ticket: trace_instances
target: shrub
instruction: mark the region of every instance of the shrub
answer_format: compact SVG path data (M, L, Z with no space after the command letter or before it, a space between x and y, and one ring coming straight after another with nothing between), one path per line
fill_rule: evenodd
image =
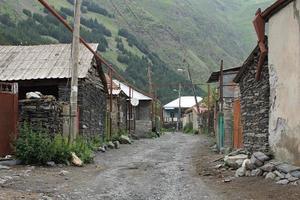
M193 133L193 124L194 123L191 122L187 123L184 127L183 131L185 132L183 133Z
M82 137L78 137L73 144L69 144L67 139L60 135L57 135L53 138L51 138L50 134L40 128L38 131L33 130L26 122L21 128L19 138L15 141L16 157L21 160L22 160L24 164L33 164L44 165L49 161L53 161L58 164L59 163L66 164L71 158L71 152L75 152L76 155L85 163L91 163L93 160L93 151L97 149L101 144L100 138L94 138L89 140Z
M71 151L75 153L84 163L91 163L93 160L94 154L93 156L93 151L90 144L89 144L88 140L82 137L78 137L71 146Z
M26 164L44 164L52 159L53 155L51 140L48 134L47 134L43 131L33 131L30 127L30 126L26 124L20 129L20 133L19 137L16 142L16 157L23 161Z
M67 161L71 159L71 151L70 147L68 143L68 139L65 138L60 135L56 135L52 142L53 155L52 160L53 161L56 163L67 163Z

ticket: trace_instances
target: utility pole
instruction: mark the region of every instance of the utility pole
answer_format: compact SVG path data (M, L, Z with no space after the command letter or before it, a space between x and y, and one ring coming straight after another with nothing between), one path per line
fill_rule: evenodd
M193 81L191 75L189 64L187 65L188 75L188 76L190 80L192 87L193 92L195 101L198 114L199 116L200 110L198 103L196 92L195 85L194 86Z
M71 142L72 143L77 136L78 132L77 122L78 118L77 101L78 103L78 76L79 54L80 32L80 18L81 6L82 0L76 0L75 6L74 21L74 25L73 38L72 47L71 58L72 62L71 79L71 84L70 105L70 125L69 142Z
M112 95L113 89L113 83L112 79L113 79L112 75L112 71L110 68L109 73L109 78L110 84L109 93L110 97L109 95L110 100L109 103L110 104L109 109L109 138L111 141L112 137L112 111L113 107L112 109L113 105L112 106L113 102L113 93Z
M152 79L152 74L151 65L149 62L148 69L148 74L149 88L149 92L152 98L151 105L151 114L152 130L154 127L154 111L155 107L154 104L155 104L153 88Z
M223 68L223 60L221 60L220 73L220 87L219 85L220 89L219 87L220 93L220 105L221 103L220 109L222 113L223 111L223 109L224 105L223 107L224 102L223 97L223 79L224 75Z
M179 103L178 115L177 124L177 131L181 130L180 129L181 115L181 83L179 83L178 89Z

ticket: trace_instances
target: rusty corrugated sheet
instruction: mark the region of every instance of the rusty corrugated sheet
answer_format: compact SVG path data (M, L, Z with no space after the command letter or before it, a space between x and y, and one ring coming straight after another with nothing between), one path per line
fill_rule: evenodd
M0 83L0 156L4 156L12 153L12 144L13 140L17 137L17 131L18 109L18 101L17 88L15 84L5 83Z
M239 99L236 99L234 102L233 106L234 114L234 138L233 136L234 142L234 148L239 149L237 148L242 148L243 144L243 136L242 132L241 117L241 104Z
M71 76L70 66L71 50L71 44L54 44L50 45L24 46L0 46L0 80L3 81L31 80L38 79L70 78ZM92 60L94 56L92 53L81 44L80 47L80 62L78 74L80 79L86 77L88 70L90 69ZM97 48L98 44L90 44L95 51Z

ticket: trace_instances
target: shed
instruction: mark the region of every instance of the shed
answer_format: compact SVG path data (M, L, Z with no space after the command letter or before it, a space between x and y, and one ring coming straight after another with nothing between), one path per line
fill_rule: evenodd
M127 119L128 121L127 126L130 131L134 131L135 135L139 137L145 137L152 129L152 116L151 118L152 110L152 98L149 96L140 91L138 91L127 85L118 80L113 80L114 83L119 86L121 90L125 93L128 98L127 101L128 106L127 107ZM135 106L134 107L131 103L131 99L139 103Z
M0 81L17 83L19 91L18 94L20 100L26 99L26 92L40 91L43 95L53 95L58 102L64 102L63 112L60 116L65 119L64 125L69 117L68 106L70 91L71 65L70 67L71 51L71 44L54 44L50 45L22 46L0 46ZM78 90L79 128L79 132L84 136L93 137L100 136L104 131L106 104L106 95L107 93L105 77L101 67L96 62L92 53L82 45L80 45L79 68L78 75L79 79ZM23 107L19 105L19 121L32 120L32 117L24 117ZM46 118L39 109L40 114L35 116L42 116L43 126L47 127L53 123ZM65 127L60 126L56 132L61 133L66 131ZM98 44L89 44L96 51ZM37 117L34 121L40 121ZM44 107L39 106L40 110ZM30 115L30 112L25 111Z

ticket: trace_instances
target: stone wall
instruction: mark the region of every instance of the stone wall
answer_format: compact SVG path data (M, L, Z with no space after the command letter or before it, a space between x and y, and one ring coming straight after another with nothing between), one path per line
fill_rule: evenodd
M92 67L89 72L86 78L83 79L79 79L78 88L78 99L79 115L80 119L79 124L79 131L81 135L89 137L101 136L105 131L106 106L107 96L103 89L103 86L100 78L94 67ZM59 100L69 102L70 91L70 87L66 84L71 82L66 82L58 86L59 93Z
M259 51L257 47L254 52L250 56L247 61L242 68L243 73L239 81L241 96L241 113L243 128L243 143L244 147L251 152L258 151L269 152L269 143L268 139L269 135L268 128L269 115L270 105L269 100L270 92L269 75L267 58L264 64L262 74L262 78L260 81L256 81L255 77L256 73L256 69L258 61L259 55Z
M25 123L29 123L33 129L34 130L39 130L42 128L49 132L51 135L58 134L62 134L63 130L63 123L61 117L63 106L60 102L57 101L53 98L43 98L41 99L30 99L20 100L19 103L19 126L22 127Z

